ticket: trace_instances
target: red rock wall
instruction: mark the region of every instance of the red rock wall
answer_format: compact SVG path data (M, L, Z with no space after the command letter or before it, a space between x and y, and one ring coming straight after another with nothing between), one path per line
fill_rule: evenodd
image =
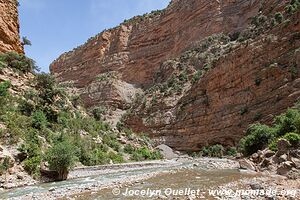
M121 80L136 86L147 86L152 83L153 77L160 65L160 63L168 58L176 56L190 46L193 42L201 39L214 33L223 32L232 32L244 28L249 20L249 17L256 15L261 4L259 0L233 0L217 1L195 0L183 0L179 1L175 1L160 15L154 17L151 20L147 19L137 23L133 22L104 32L91 39L85 44L70 52L64 54L51 64L50 72L56 76L58 81L62 82L71 81L81 90L82 98L87 106L93 106L98 102L102 102L102 98L93 98L89 93L89 88L94 82L97 75L109 71L116 71L120 74Z
M18 10L16 0L0 0L0 53L6 53L4 52L14 51L20 53L24 53L23 46L21 45L19 33L19 27Z

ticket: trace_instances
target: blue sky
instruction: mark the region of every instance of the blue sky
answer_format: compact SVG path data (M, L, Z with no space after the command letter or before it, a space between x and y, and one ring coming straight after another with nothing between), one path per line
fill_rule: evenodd
M27 36L32 43L32 46L26 46L25 50L27 55L35 60L42 71L47 72L49 71L49 64L61 54L72 49L77 46L84 43L89 38L95 35L105 29L115 27L126 19L128 19L136 15L140 15L153 10L165 8L171 0L21 0L19 9L21 29L21 36Z

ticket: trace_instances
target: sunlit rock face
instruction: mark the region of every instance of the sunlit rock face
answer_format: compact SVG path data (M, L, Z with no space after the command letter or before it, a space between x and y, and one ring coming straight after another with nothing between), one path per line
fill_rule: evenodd
M169 99L158 95L157 103L149 103L150 99L145 99L147 108L135 103L132 98L136 93L156 85L158 80L163 81L173 71L169 69L161 70L162 63L169 59L175 58L191 48L196 42L216 33L232 34L244 30L249 24L252 17L262 13L271 17L277 12L284 12L284 8L287 2L271 0L233 0L215 1L193 0L174 0L165 10L141 17L134 18L113 29L107 30L90 39L83 45L62 55L51 64L50 71L60 83L72 83L82 98L85 105L89 107L104 105L123 110L131 108L130 114L126 117L125 123L135 131L145 132L154 138L158 138L168 145L179 150L188 150L195 151L201 149L205 145L220 143L226 145L235 145L244 134L244 130L252 123L260 121L270 123L275 116L294 104L299 97L299 78L298 74L299 64L299 12L284 25L279 25L246 42L241 42L231 51L219 57L212 68L196 83L186 87L180 95L175 95ZM199 58L195 58L199 64L190 68L201 68Z
M3 53L13 51L20 53L24 53L23 46L21 45L19 33L19 29L18 8L18 4L16 0L0 0L0 53Z

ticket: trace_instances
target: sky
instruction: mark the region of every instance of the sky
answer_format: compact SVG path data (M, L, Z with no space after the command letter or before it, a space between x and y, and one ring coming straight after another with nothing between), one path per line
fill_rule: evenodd
M21 37L26 36L32 42L32 46L26 46L25 49L27 56L35 60L43 72L49 72L49 64L65 52L69 51L82 44L89 38L101 32L105 29L109 29L118 25L123 21L137 15L141 15L150 11L164 8L169 4L170 0L19 0L20 4L19 11Z

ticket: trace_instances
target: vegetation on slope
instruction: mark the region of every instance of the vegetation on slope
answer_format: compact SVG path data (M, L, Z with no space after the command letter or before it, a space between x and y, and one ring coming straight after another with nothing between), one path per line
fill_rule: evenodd
M40 166L49 165L49 168L63 174L78 162L80 162L85 165L95 165L111 163L119 163L132 160L134 161L156 159L160 159L162 155L153 149L153 145L151 141L145 137L138 137L131 131L127 129L116 131L101 119L99 110L89 114L81 107L78 97L70 96L62 85L56 85L53 77L48 74L42 73L34 75L34 80L31 80L31 89L18 96L10 94L10 81L0 82L0 124L4 125L0 130L1 143L8 145L18 145L19 149L25 156L21 161L25 169L31 174L37 178L40 174ZM32 60L22 55L14 53L0 54L0 66L13 70L20 75L24 73L32 73L37 68ZM130 151L127 150L130 144Z

